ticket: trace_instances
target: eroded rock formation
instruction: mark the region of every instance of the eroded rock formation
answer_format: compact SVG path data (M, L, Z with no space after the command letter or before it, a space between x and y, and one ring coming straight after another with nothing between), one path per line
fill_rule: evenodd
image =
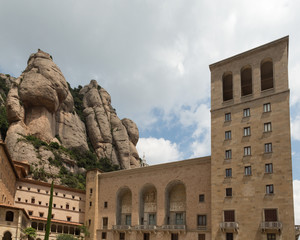
M52 169L47 160L56 158L50 150L42 146L38 150L30 143L23 140L24 136L28 136L32 135L49 144L53 142L63 146L69 149L75 149L82 152L90 150L87 143L89 139L97 155L99 162L103 158L107 158L114 164L126 169L140 166L139 156L135 147L139 137L139 133L136 124L129 119L120 120L111 105L111 98L107 91L99 86L97 82L93 80L86 86L81 89L84 110L83 113L85 122L81 121L75 110L73 97L70 91L67 83L61 71L53 61L49 54L40 50L36 53L31 55L28 60L26 70L17 78L11 78L8 84L10 89L7 96L6 103L7 118L9 123L9 127L5 141L13 159L19 161L27 161L36 165L39 164L45 166L47 171L57 173L59 169ZM66 156L62 156L66 168L75 172L79 169L74 161Z

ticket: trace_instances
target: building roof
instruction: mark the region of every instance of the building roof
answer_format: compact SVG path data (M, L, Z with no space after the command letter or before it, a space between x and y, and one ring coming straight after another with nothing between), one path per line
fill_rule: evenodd
M202 157L184 160L167 163L160 164L137 168L120 170L119 171L107 172L103 172L97 169L92 169L86 172L93 171L97 171L101 173L100 176L103 177L111 177L115 175L119 175L117 176L124 175L138 173L145 172L149 172L158 169L164 169L178 167L187 165L202 164L210 164L211 160L211 156L205 156L207 157Z
M59 220L51 219L51 223L66 224L68 225L79 226L83 225L83 223L79 223L67 221ZM47 218L37 217L31 217L32 220L45 221L47 221Z
M22 210L25 216L29 219L30 219L30 218L28 214L24 208L17 207L12 205L2 204L1 202L0 207L2 208L13 209L18 210Z
M286 36L282 38L276 40L260 46L249 50L233 56L222 60L217 62L210 65L209 66L210 70L211 70L216 67L218 67L234 60L236 60L242 58L243 58L247 55L249 55L265 49L283 42L287 42L287 47L289 47L289 36Z

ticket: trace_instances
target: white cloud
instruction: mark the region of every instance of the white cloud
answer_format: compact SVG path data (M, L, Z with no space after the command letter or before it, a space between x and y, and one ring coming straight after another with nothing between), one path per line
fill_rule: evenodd
M300 141L300 115L296 116L293 120L292 118L291 125L291 136L293 140L295 140Z
M182 158L183 154L179 151L177 144L165 139L161 138L158 138L160 139L149 137L151 138L140 138L137 145L137 149L141 157L144 153L145 155L146 160L149 165L159 164L169 162L181 160L183 160Z
M193 153L191 157L200 157L209 156L211 152L211 145L210 136L210 132L211 131L207 132L201 141L197 140L192 143L191 145L191 149Z
M300 203L299 205L300 199L300 180L294 180L293 183L294 202L294 207L295 221L295 225L300 225Z

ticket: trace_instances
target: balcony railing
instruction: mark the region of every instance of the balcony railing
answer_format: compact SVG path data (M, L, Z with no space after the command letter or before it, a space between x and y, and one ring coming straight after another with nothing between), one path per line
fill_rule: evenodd
M223 231L227 231L231 230L236 231L239 229L238 223L236 222L221 222L220 225L221 230Z
M186 225L162 225L161 228L163 230L184 230L186 229Z
M113 225L112 228L114 230L130 230L132 227L129 225Z
M155 225L137 225L133 227L135 230L153 230L157 229L157 226Z
M282 223L277 221L275 222L261 222L261 225L260 226L262 231L271 230L276 230L281 231L282 227Z

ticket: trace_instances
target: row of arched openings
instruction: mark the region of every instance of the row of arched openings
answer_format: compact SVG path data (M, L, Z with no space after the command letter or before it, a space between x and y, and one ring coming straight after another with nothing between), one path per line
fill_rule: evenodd
M261 62L260 68L261 78L261 91L262 91L273 88L273 64L272 59L266 59ZM249 65L242 67L240 72L241 82L241 96L245 96L251 94L252 94L252 69L250 65ZM225 101L233 99L233 77L232 72L227 72L225 73L224 73L222 78L223 86L223 101Z
M57 225L53 223L51 223L50 230L53 233L61 233L75 235L80 235L80 229L78 228L73 227L69 226ZM46 224L42 222L34 222L34 220L31 224L31 227L39 231L45 231L46 229Z
M165 190L165 205L166 213L164 221L164 224L169 225L185 225L186 198L186 192L185 185L180 181L174 181L167 186ZM157 211L157 192L156 187L152 184L146 184L140 192L139 197L139 225L156 225ZM132 194L131 190L127 187L122 187L117 193L116 225L126 225L131 226L132 198Z

